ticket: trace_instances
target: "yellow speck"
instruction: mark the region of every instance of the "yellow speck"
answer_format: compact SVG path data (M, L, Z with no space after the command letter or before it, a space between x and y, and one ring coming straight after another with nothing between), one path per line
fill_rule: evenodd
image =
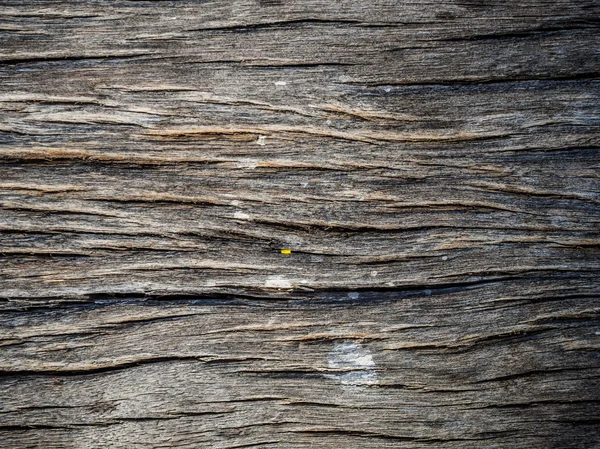
M289 249L281 249L281 254L283 254L287 255L291 254L291 250Z

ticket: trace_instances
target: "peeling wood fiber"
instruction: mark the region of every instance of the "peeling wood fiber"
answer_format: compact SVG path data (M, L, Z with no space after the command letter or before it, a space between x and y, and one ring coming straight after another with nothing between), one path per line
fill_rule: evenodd
M384 0L81 1L3 0L0 4L0 443L6 449L200 448L598 448L600 439L600 122L600 8L596 1L454 1L431 3Z

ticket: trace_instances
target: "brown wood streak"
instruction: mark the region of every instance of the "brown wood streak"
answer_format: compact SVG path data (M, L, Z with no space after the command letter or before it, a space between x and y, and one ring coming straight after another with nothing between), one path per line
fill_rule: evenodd
M473 0L434 3L354 0L80 1L6 0L0 3L0 435L2 448L310 448L592 448L600 439L600 297L599 73L599 11L596 1L520 2Z

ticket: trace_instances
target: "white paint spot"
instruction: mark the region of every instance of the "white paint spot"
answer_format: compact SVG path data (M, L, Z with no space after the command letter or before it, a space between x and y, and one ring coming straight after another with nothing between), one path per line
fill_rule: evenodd
M229 203L233 206L240 206L241 202L237 200L234 200Z
M287 84L287 82L283 81L279 81L275 82L275 85L278 86L286 86Z
M370 274L372 277L376 277L378 274L378 272L376 271L371 271Z
M307 187L309 183L307 182L301 182L301 186L304 188L305 188Z
M258 161L254 160L240 160L242 161L238 161L237 166L239 168L246 168L253 169L257 167L258 165Z
M384 91L388 93L391 92L391 88L389 87L387 87L383 90L386 90Z
M299 236L290 235L282 237L282 241L283 241L291 246L300 246L304 241L304 239Z
M353 299L358 299L360 295L358 294L360 293L355 292L351 292L347 294L348 298Z
M339 372L327 375L328 378L337 379L343 386L364 386L377 384L378 381L376 372L374 371L375 365L373 358L369 350L357 342L345 341L346 342L336 343L329 354L328 361L328 368Z
M443 260L445 261L448 260L448 256L443 256L442 259Z
M259 145L264 146L266 145L266 136L259 136L257 142L255 142Z
M292 285L290 281L284 278L286 277L283 276L278 275L274 276L271 276L267 278L265 283L265 287L269 288L273 288L286 289L292 288Z
M246 220L250 219L250 215L242 212L237 211L237 212L234 213L234 217L235 219Z

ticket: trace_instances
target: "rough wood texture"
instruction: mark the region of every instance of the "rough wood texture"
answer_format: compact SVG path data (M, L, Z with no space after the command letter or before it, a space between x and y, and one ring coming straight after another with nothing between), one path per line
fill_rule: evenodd
M394 0L94 1L3 0L0 5L0 436L2 448L386 448L600 448L600 186L599 181L600 7L596 1L509 1L472 0L426 3Z

